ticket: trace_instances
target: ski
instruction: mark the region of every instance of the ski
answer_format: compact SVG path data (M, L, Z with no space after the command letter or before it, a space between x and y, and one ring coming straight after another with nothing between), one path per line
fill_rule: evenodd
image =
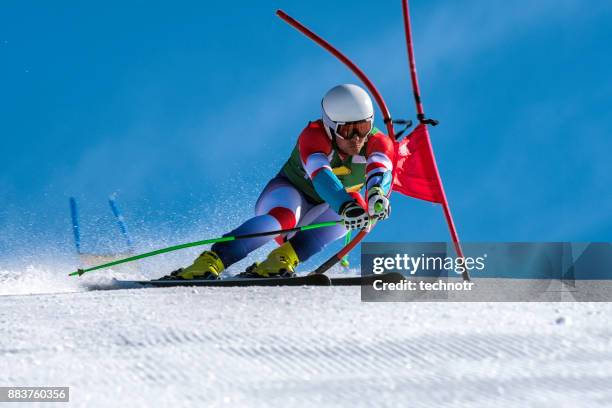
M236 287L259 286L331 286L330 278L321 274L312 275L284 278L244 278L234 277L216 280L156 280L128 281L116 280L118 286L127 288L130 287L168 287L185 286L189 287L193 286L204 287Z
M323 274L317 274L286 278L246 278L234 277L217 280L142 280L138 281L120 280L114 281L118 286L124 288L155 287L171 287L184 286L189 287L193 286L204 287L238 287L261 286L349 286L370 285L376 280L381 280L385 282L398 282L405 278L400 273L386 273L384 274L363 276L330 278Z
M390 283L395 283L399 282L405 278L402 274L394 272L389 272L389 273L369 275L364 276L344 277L331 277L331 286L347 286L372 285L374 281L379 280Z

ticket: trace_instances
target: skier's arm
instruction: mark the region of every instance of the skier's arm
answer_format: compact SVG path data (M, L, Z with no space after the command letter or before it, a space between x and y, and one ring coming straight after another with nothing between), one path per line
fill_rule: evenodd
M372 135L368 142L366 154L367 155L366 174L366 187L367 191L375 187L379 187L383 190L384 194L388 194L391 187L394 151L393 143L389 137L380 132Z
M368 204L368 214L381 220L387 218L390 213L390 204L387 197L391 188L393 167L394 148L393 143L390 138L380 132L378 132L370 138L367 148L366 181L366 196Z
M331 152L332 148L331 143L324 135L317 134L313 132L304 132L300 137L298 143L302 164L308 176L312 181L316 192L323 200L327 202L334 211L340 214L342 206L346 203L354 201L352 197L348 194L338 177L333 174L328 156Z
M324 167L315 172L311 178L315 189L319 196L328 203L333 210L339 213L341 208L345 203L355 201L346 191L344 187L336 175L334 175L330 168Z
M366 228L369 223L369 218L368 214L360 202L347 193L344 187L338 178L332 171L326 156L319 154L322 156L314 157L323 163L322 155L327 161L327 164L315 171L311 178L316 191L329 205L335 211L340 215L346 229L361 229Z

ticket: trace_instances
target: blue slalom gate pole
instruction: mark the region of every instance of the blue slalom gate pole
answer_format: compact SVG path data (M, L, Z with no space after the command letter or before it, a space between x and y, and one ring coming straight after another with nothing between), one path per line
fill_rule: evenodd
M122 234L126 241L129 251L133 253L133 243L130 236L123 216L117 204L115 195L111 195L108 201L112 211L117 221L120 230Z
M72 228L74 239L75 246L76 248L77 254L81 254L80 230L78 213L78 209L75 197L70 197L69 201L70 205Z

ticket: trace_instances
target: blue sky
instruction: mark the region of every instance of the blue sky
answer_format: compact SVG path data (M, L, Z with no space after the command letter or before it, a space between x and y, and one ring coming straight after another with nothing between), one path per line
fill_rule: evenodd
M68 196L78 197L89 245L111 246L116 234L105 198L115 191L133 233L146 248L210 237L250 215L259 190L285 161L306 121L318 118L321 94L337 83L358 81L342 64L274 16L279 7L326 38L360 65L382 92L395 117L414 117L404 44L400 2L335 1L287 2L111 2L63 3L7 1L0 6L0 136L0 253L12 256L35 256L32 246L71 250ZM430 131L440 170L461 238L470 241L612 241L612 171L608 155L612 152L611 77L612 5L606 1L543 0L535 1L411 1L418 69L426 111L442 123ZM394 195L392 218L374 229L369 241L437 241L449 238L440 207Z

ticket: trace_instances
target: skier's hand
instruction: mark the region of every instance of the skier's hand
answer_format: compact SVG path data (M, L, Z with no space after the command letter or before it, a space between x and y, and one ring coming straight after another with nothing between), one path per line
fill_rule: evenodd
M384 193L383 189L379 187L373 187L368 191L367 196L368 212L371 217L378 220L383 220L389 217L391 210L390 203L388 199Z
M341 217L344 225L348 230L355 229L363 229L369 226L369 216L367 212L355 201L349 201L342 206L340 212Z

